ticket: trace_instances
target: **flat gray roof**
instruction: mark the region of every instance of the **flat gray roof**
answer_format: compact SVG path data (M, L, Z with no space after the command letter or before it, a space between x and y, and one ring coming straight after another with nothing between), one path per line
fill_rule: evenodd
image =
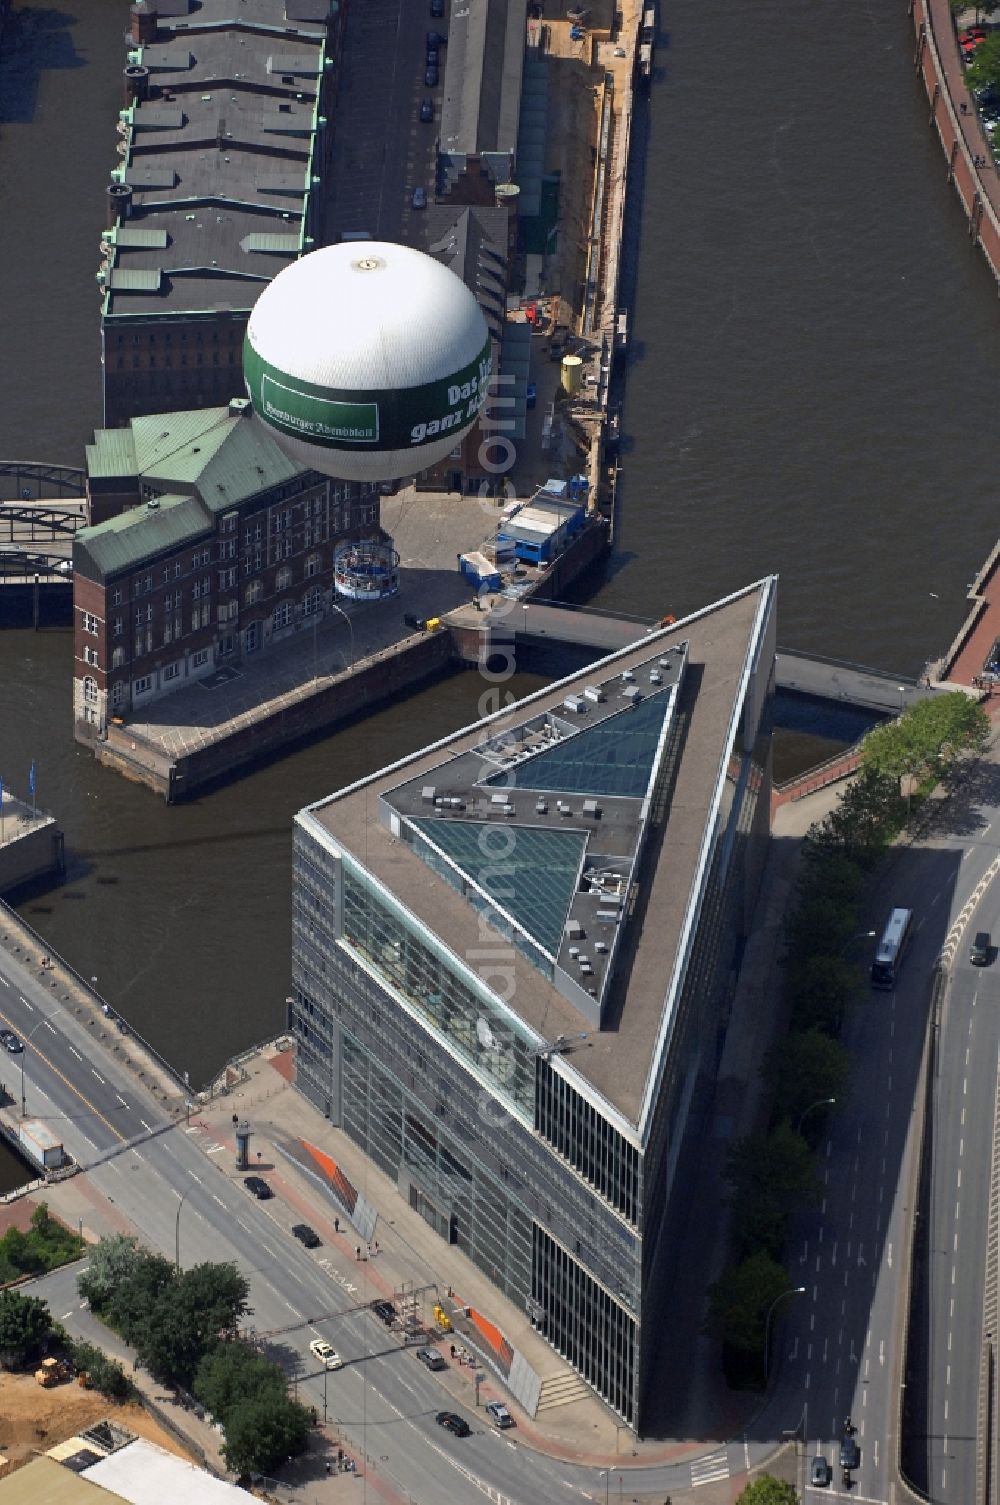
M515 156L517 140L521 85L526 39L526 10L522 0L470 0L464 7L451 9L440 124L440 148L443 153L471 155L500 153Z
M287 20L284 0L241 0L237 23L230 0L207 0L186 16L160 16L157 42L128 52L129 61L149 68L150 98L121 113L127 148L123 179L133 191L130 216L109 239L115 249L105 291L104 319L208 311L221 307L248 313L265 285L301 252L304 214L311 181L319 86L326 61L324 25Z
M665 825L649 842L639 876L649 895L641 919L631 919L623 929L624 958L616 966L605 1016L598 1031L530 961L512 949L514 983L510 1005L543 1042L586 1030L589 1038L569 1054L552 1056L553 1069L592 1087L637 1133L648 1080L658 1069L662 1036L685 919L714 823L711 815L735 726L735 710L775 584L770 577L670 627L655 632L509 709L503 716L460 730L444 741L298 813L303 829L346 850L464 963L482 944L478 912L453 888L431 870L412 846L392 836L379 817L380 803L405 781L412 787L442 783L448 765L502 729L560 709L567 695L580 694L597 679L639 668L670 648L687 644L687 663L675 712L683 720L683 744Z

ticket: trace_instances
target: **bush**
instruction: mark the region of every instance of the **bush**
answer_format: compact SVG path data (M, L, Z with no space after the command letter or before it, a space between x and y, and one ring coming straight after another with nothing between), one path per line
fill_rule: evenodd
M74 1363L79 1373L87 1375L91 1387L103 1395L116 1400L127 1400L134 1392L134 1387L121 1364L112 1359L91 1343L80 1342L73 1345L72 1351Z
M78 1257L84 1246L83 1241L75 1232L51 1217L46 1204L41 1202L32 1214L30 1230L26 1233L12 1226L0 1240L0 1283L6 1283L26 1274L45 1273Z

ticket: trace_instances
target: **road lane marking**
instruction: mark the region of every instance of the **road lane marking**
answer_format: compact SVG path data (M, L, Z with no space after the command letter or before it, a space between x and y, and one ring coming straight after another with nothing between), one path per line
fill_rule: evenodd
M4 985L10 987L10 982L4 977L0 976L0 981L2 981Z
M225 1147L224 1145L215 1145L207 1149L206 1153L210 1155L221 1153Z
M116 1093L116 1096L119 1102L128 1110L129 1106L128 1102L122 1097L120 1093Z
M69 1049L76 1058L82 1062L83 1059L81 1054L70 1044Z
M44 1023L51 1033L56 1034L57 1032L54 1026L50 1023L48 1019L44 1019Z
M34 1012L34 1006L30 1003L24 997L19 995L20 997L20 1002L32 1012Z
M224 1208L225 1204L222 1199L217 1196L216 1194L212 1194L213 1199L219 1206Z
M140 1118L140 1122L147 1132L152 1132L152 1128L144 1119Z
M92 1067L91 1070L93 1076L100 1082L106 1086L105 1080L96 1069Z
M189 1173L195 1181L202 1185L202 1178L198 1176L196 1172L189 1168Z

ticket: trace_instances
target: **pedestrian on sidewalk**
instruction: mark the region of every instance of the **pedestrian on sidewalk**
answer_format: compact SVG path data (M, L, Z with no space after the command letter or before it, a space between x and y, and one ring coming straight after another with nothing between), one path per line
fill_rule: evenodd
M356 1248L356 1260L360 1262L361 1258L361 1248L359 1244Z
M374 1242L374 1251L376 1255L379 1253L380 1249L379 1241L376 1239Z
M335 1217L334 1221L335 1233L339 1234L340 1230L339 1218Z

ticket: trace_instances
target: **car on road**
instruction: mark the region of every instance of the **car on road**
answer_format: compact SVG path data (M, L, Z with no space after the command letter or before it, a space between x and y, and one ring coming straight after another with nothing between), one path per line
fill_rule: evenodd
M430 14L433 19L438 19L444 16L444 0L430 0Z
M976 933L970 948L970 962L977 966L988 966L992 949L990 931L981 931Z
M370 1302L370 1309L386 1326L390 1326L395 1319L396 1314L394 1306L389 1301L378 1299Z
M830 1483L832 1471L826 1457L822 1455L818 1455L812 1459L810 1469L810 1482L811 1486L826 1487Z
M307 1248L312 1249L321 1246L321 1240L315 1231L310 1225L298 1224L292 1227L291 1231L294 1237L300 1241Z
M860 1466L860 1451L857 1443L853 1436L845 1436L842 1440L840 1446L840 1465L842 1469L855 1470Z
M436 1372L446 1369L447 1365L443 1355L434 1347L423 1347L416 1350L416 1356L428 1369Z
M0 1042L7 1051L12 1054L16 1054L23 1051L23 1045L16 1033L8 1029L4 1029L0 1031Z
M269 1184L260 1176L253 1175L244 1178L244 1185L251 1194L259 1200L266 1200L273 1197L273 1192Z
M447 37L439 33L435 30L429 30L426 35L426 44L428 51L439 48L447 44Z
M485 1406L486 1413L499 1429L508 1429L515 1426L515 1422L508 1409L502 1402L492 1401Z
M438 67L440 62L439 50L435 47L428 47L426 52L425 63L427 67Z
M432 123L434 119L434 114L433 99L426 97L421 100L419 119L423 123Z
M436 1414L435 1419L437 1424L457 1437L463 1438L470 1435L471 1429L467 1422L460 1416L451 1412L443 1411Z
M425 86L432 88L437 86L438 82L438 70L437 66L427 66L424 77Z
M330 1343L322 1339L315 1339L309 1343L309 1350L313 1357L328 1370L336 1370L343 1367L343 1361L340 1356Z
M411 201L411 205L414 210L421 210L427 208L427 195L426 190L422 187L418 187L413 190Z

